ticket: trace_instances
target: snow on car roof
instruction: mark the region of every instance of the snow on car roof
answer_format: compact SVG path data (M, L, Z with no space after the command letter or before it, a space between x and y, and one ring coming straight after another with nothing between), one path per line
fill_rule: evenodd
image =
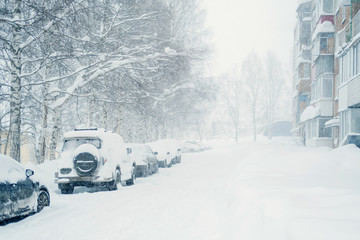
M161 139L156 141L147 143L152 149L154 151L167 151L171 149L177 149L180 144L179 144L177 140L173 139Z
M22 165L13 159L7 156L0 154L0 167L1 165L0 172L0 182L6 182L15 183L26 178L25 169Z
M81 130L77 129L72 131L71 131L64 134L64 137L65 139L70 138L82 138L86 137L97 138L101 138L103 135L105 131L104 129L90 130Z

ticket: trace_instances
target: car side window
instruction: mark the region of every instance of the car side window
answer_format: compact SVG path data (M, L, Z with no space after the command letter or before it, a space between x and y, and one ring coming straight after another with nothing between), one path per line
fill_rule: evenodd
M152 152L149 146L146 145L145 148L145 152L148 154L152 154Z

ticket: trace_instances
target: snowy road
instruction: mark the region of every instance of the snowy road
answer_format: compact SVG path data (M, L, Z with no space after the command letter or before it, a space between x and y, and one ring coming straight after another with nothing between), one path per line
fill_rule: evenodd
M268 239L302 239L307 240L356 239L360 239L360 150L353 147L348 147L331 151L327 149L309 149L276 142L266 142L258 143L242 142L237 145L219 146L207 152L190 154L183 154L183 162L169 169L160 169L159 174L146 178L138 179L134 186L122 187L116 192L94 191L78 187L73 195L62 195L52 184L52 205L40 213L29 217L19 222L0 227L0 240L41 239L62 239L66 240L101 239L124 239L128 240L139 239L149 240L176 239L183 240L198 239ZM53 168L49 166L43 166L43 171Z

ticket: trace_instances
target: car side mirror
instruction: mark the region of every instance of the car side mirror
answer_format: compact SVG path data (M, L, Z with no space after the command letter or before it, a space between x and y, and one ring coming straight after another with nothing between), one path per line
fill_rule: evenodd
M158 155L158 152L155 152L152 154L157 155Z
M34 171L30 169L26 169L26 173L25 171L26 177L34 176L32 175L34 175Z
M171 152L167 152L168 156L170 153Z
M131 148L127 148L127 153L128 155L132 153L132 149Z

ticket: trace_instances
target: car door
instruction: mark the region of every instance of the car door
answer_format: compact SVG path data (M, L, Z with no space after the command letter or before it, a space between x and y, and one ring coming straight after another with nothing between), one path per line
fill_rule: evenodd
M27 214L35 211L37 198L36 197L36 192L38 192L39 188L38 184L35 184L30 178L26 178L26 179L19 181L15 184L12 184L10 194L11 202L13 202L13 210L14 212L17 216Z
M156 166L157 162L156 164L156 160L155 157L150 147L146 145L145 146L145 151L148 163L150 164L152 171L155 170Z
M23 172L24 177L13 181L8 181L0 182L0 221L11 218L28 214L35 211L37 202L36 194L39 188L38 184L36 184L30 179L25 177L25 170L21 167L13 163L7 165L9 168L7 172L10 175L15 175ZM11 176L7 176L8 180L12 178Z

